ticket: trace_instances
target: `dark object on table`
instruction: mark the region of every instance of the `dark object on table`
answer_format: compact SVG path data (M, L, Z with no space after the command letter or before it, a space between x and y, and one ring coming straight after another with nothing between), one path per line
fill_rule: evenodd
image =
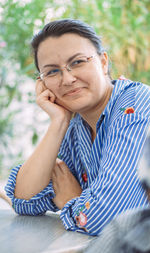
M106 226L103 231L100 237L95 240L86 252L87 253L94 253L92 252L101 253L150 253L150 207L149 209L139 210L134 210L126 212L125 213L120 215Z
M141 159L140 159L138 172L141 183L142 181L143 186L147 191L147 192L149 199L150 202L150 130L149 128L148 136L144 145L144 147Z

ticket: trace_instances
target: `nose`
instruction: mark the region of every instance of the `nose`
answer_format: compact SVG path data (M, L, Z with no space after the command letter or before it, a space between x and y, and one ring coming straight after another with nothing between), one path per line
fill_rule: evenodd
M64 68L62 72L61 79L62 77L61 84L64 85L68 85L66 86L71 85L77 80L75 76L73 75L71 70L67 68Z

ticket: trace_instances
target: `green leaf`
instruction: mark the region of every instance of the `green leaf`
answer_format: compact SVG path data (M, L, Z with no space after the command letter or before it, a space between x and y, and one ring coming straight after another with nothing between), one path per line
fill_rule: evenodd
M36 132L34 132L32 138L32 144L35 145L36 144L38 140L38 136Z

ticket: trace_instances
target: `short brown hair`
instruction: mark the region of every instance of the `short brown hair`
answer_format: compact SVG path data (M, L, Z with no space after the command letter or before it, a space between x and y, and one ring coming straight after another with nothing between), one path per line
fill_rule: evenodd
M49 37L58 37L66 33L73 33L77 34L82 37L89 39L96 49L98 54L100 54L105 51L102 45L102 42L100 38L96 33L92 27L91 27L87 24L79 20L69 19L61 19L63 20L59 20L53 21L45 25L43 29L37 34L33 37L31 44L34 57L35 65L39 72L39 70L37 56L38 48L41 42L42 42Z

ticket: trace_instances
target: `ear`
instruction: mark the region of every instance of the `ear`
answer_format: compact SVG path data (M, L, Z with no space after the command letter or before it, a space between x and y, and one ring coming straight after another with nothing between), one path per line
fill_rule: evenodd
M107 52L105 52L101 55L100 55L102 67L104 75L107 75L108 73L108 67L109 61L108 60L108 56Z

